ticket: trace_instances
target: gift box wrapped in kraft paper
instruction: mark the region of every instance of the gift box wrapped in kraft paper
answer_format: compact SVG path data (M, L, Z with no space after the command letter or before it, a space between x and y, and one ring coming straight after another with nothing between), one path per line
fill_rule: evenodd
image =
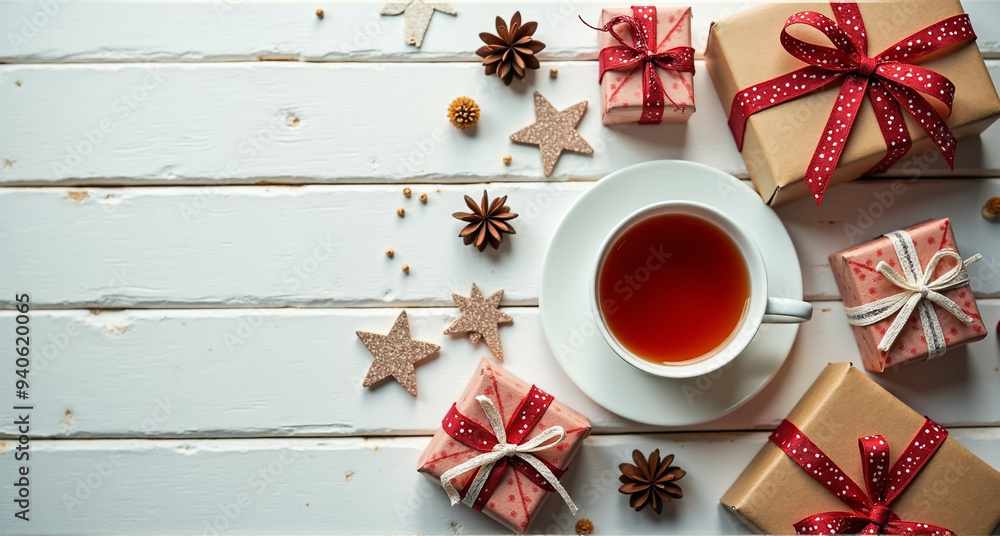
M988 335L974 296L968 269L982 257L978 253L965 258L960 255L949 219L935 219L902 230L891 232L877 239L831 255L829 261L836 281L866 369L877 373L904 364L939 357L949 350L984 338ZM926 288L927 294L921 295L921 288Z
M695 111L694 88L694 50L691 46L691 7L633 6L629 8L606 8L602 10L599 26L598 43L601 50L599 58L599 78L601 86L601 105L602 123L607 125L632 123L649 124L687 122Z
M829 364L720 501L725 507L757 531L772 534L891 533L920 533L991 534L1000 522L1000 473L951 438L946 430L908 407L849 363Z
M485 514L517 533L525 533L549 495L557 495L575 515L577 508L559 481L590 431L590 422L585 416L571 409L537 387L516 377L484 358L464 392L443 419L442 428L437 431L418 461L418 470L444 487L454 506L461 502Z
M958 0L906 0L894 2L860 3L777 3L752 8L713 23L706 48L706 65L729 120L729 125L757 191L771 206L809 195L819 204L828 187L883 170L908 157L930 154L953 166L957 138L973 136L983 131L1000 116L1000 100L975 41L973 26L994 23L969 19Z

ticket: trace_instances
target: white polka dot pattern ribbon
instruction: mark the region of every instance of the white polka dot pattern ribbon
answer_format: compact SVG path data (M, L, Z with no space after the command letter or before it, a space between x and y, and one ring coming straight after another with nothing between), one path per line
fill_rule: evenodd
M493 472L494 465L507 458L519 458L528 464L561 496L573 514L579 510L550 467L533 454L556 446L566 438L566 431L560 426L552 426L520 444L507 443L507 432L499 412L488 396L480 395L475 398L482 408L489 422L496 440L492 449L450 469L440 476L440 480L453 505L461 502L471 507L475 507L476 503L481 501L480 494ZM478 469L477 473L465 490L464 499L452 483L451 480L469 471Z
M905 326L911 315L916 311L927 343L929 358L938 357L947 351L947 343L938 317L931 304L936 304L969 326L974 319L964 312L958 304L945 296L941 292L969 284L968 267L982 258L979 253L963 261L954 249L943 249L936 252L928 262L926 269L921 268L914 243L906 231L896 231L886 235L893 245L904 275L899 274L884 261L880 261L875 269L888 281L903 290L897 294L855 307L845 309L850 325L868 326L896 315L878 345L878 350L888 352ZM931 280L938 265L943 259L953 259L957 264L938 278Z
M657 124L661 122L666 99L669 99L656 68L681 72L695 73L694 48L687 46L677 47L663 51L657 51L657 11L655 6L632 6L634 17L620 15L612 18L602 29L586 24L581 15L580 20L591 29L609 33L620 45L603 48L599 55L599 80L608 70L629 69L635 71L641 68L643 79L643 108L639 124ZM628 25L633 39L633 45L627 44L625 40L614 28L622 24ZM681 109L672 100L676 109Z
M912 145L902 114L903 109L913 117L945 158L951 168L954 164L956 141L944 118L924 97L939 101L950 116L955 92L955 85L941 74L910 64L921 57L976 37L967 14L957 15L931 25L905 38L874 57L868 57L866 30L857 3L831 2L836 20L814 11L800 11L787 20L780 37L783 46L789 54L806 63L806 67L741 90L733 98L728 124L741 151L746 121L753 114L812 93L843 78L842 87L804 177L818 205L821 201L839 161L866 93L870 96L887 148L887 154L869 173L884 171L904 157ZM787 28L803 23L822 32L835 48L812 44L792 36Z
M797 534L930 534L953 535L950 530L931 524L902 520L889 506L907 487L939 448L948 435L948 431L926 418L924 424L894 464L890 467L890 453L888 443L882 435L864 436L858 442L867 494L797 427L786 418L770 436L770 440L811 477L851 508L853 512L824 512L811 515L793 524Z

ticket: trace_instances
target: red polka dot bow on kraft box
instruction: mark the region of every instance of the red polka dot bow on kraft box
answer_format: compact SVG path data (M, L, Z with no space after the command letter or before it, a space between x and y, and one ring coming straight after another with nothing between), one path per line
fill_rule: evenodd
M632 9L603 9L599 27L588 26L599 31L599 77L602 93L602 123L607 124L621 124L625 123L656 124L663 122L686 122L695 110L693 82L695 67L690 28L691 8L660 8L653 6L632 6Z
M950 222L947 218L928 221L903 230L888 233L877 239L831 255L829 262L843 299L848 321L852 326L865 368L877 373L896 366L938 357L947 351L984 338L987 332L971 288L972 278L981 271L990 271L989 266L974 264L982 258L978 253L965 258L960 255Z
M1000 472L966 449L942 427L911 409L850 363L837 363L828 365L721 499L726 508L763 534L991 534L1000 523Z
M811 477L851 508L852 512L831 511L812 514L794 524L796 534L954 534L951 530L926 523L902 520L889 506L907 487L947 438L948 432L928 419L892 466L888 443L882 435L866 436L858 439L862 469L868 495L797 427L786 418L770 436L770 440Z
M443 486L453 504L463 503L493 518L517 533L524 533L549 494L557 494L573 514L577 509L572 499L559 480L590 430L589 420L556 400L546 392L517 378L497 365L483 358L475 375L463 394L450 410L418 462L418 470Z
M954 168L957 136L979 133L1000 114L1000 101L976 46L972 22L957 0L924 1L914 9L915 2L857 3L768 6L717 23L713 28L706 54L709 69L729 114L729 127L762 196L773 204L808 194L819 204L831 183L842 182L867 173L883 172L909 155L922 154L924 159ZM778 14L785 15L779 28L776 24Z

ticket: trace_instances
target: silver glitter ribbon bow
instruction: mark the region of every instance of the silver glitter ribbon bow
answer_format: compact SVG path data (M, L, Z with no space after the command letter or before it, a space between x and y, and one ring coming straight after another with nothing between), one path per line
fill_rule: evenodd
M939 357L947 350L944 334L937 316L931 304L936 304L969 326L974 319L965 313L955 302L940 293L969 283L968 267L982 258L977 254L963 261L954 249L941 249L930 258L925 271L921 268L914 243L906 231L896 231L886 235L892 243L904 274L900 275L884 261L879 262L875 269L889 281L904 291L873 302L845 309L849 323L856 326L869 326L896 314L894 319L878 345L880 351L887 352L898 337L912 313L916 310L927 341L929 358ZM939 262L947 257L957 260L957 265L936 279L931 280Z
M461 502L471 507L485 484L495 464L505 457L519 457L533 467L556 491L566 503L573 514L577 513L578 509L566 490L552 471L532 453L552 448L562 442L567 437L564 428L560 426L552 426L520 445L507 443L507 438L501 415L488 397L480 395L476 397L489 421L498 442L491 452L486 452L450 469L440 476L440 480L450 499L452 506ZM450 481L463 473L481 468L469 485L464 500Z

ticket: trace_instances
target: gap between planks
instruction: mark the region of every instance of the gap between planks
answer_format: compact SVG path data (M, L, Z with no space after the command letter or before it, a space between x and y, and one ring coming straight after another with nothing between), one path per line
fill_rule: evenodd
M311 186L386 186L439 188L443 186L494 185L545 184L555 186L570 184L593 184L603 179L606 175L597 177L577 177L552 180L545 178L532 179L521 177L510 179L498 175L497 180L485 180L480 176L459 177L434 180L429 180L425 177L415 176L411 179L373 180L358 178L337 179L336 182L315 180L269 179L250 183L237 181L195 182L172 183L168 182L126 182L116 183L94 182L89 179L67 179L56 182L44 180L35 181L26 180L15 183L0 183L0 191L16 191L38 189L56 190L60 189L75 190L81 189L103 191L107 190L168 188L202 190L207 188L224 190L232 188L301 188ZM936 174L932 173L915 177L911 171L904 172L891 170L877 175L866 175L850 181L859 184L897 181L972 180L999 180L1000 176L993 170L982 170L982 174L975 174L970 171L963 175ZM752 181L746 173L726 172L752 188Z
M163 444L182 442L261 442L275 440L283 440L309 442L370 440L404 440L430 438L437 432L404 434L394 433L379 434L375 433L297 435L283 434L239 435L226 435L222 431L212 433L161 435L77 435L65 437L56 436L32 437L32 442L59 444L138 441ZM699 436L711 436L764 434L773 431L774 427L766 428L735 428L720 430L685 430L673 428L655 428L647 430L616 431L604 430L592 430L588 437L612 438L617 437L646 437L658 435L699 440ZM980 432L1000 435L1000 427L992 424L964 425L946 427L951 432ZM12 440L16 441L19 436L0 432L0 456L9 448L3 441Z

